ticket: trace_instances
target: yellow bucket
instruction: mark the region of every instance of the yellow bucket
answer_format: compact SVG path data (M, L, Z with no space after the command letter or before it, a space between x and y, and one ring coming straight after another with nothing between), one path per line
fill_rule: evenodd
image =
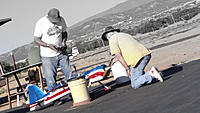
M68 85L70 89L73 100L73 106L76 106L89 103L91 99L90 98L88 90L86 83L86 82L85 78L75 78L77 79L72 79L68 81Z

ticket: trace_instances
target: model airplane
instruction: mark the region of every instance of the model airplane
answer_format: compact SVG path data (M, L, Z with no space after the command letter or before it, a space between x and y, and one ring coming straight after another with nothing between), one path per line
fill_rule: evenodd
M28 86L29 101L30 105L25 106L30 108L30 112L31 111L37 110L45 106L52 104L55 100L59 99L64 96L71 93L70 92L70 91L67 85L60 82L61 83L57 84L56 88L55 88L50 91L46 93L43 92L40 88L35 85L32 85Z
M30 108L30 112L31 111L37 110L45 106L47 106L51 104L55 101L61 98L66 95L70 94L70 90L67 84L63 82L61 82L57 84L55 88L50 91L46 93L41 90L40 88L35 85L29 85L28 87L29 101L29 105L25 106ZM105 91L109 90L110 88L104 85L101 81L102 80L108 75L109 75L110 68L108 66L106 69L106 65L100 65L102 66L98 66L84 73L80 74L80 76L83 76L89 81L89 85L87 86L91 87L91 84L95 82L99 82L104 88Z
M99 84L103 86L105 91L110 89L111 88L107 86L102 83L101 80L102 80L109 75L110 71L111 71L110 66L108 68L106 65L102 64L102 65L96 67L84 73L82 73L82 76L85 76L85 79L88 79L89 83L88 86L91 87L92 83L98 82Z

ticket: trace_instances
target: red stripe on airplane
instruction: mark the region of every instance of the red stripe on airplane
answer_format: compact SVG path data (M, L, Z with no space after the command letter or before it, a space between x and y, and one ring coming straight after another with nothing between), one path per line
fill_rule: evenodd
M36 107L38 104L37 103L32 106L29 107L31 108Z
M63 90L50 97L49 97L44 101L47 101L63 93L69 91L69 89L64 89L66 90ZM32 108L38 105L39 104L36 104L30 107L31 108Z
M95 73L89 76L89 78L94 78L98 76L101 76L105 73L103 72L98 72L96 73Z
M44 101L47 101L63 93L68 91L70 89L66 89L64 90L63 90L50 97L49 97Z

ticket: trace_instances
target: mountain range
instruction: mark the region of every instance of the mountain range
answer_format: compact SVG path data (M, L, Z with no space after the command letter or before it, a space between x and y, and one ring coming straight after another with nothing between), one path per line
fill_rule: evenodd
M171 8L181 5L187 2L192 1L190 0L129 0L127 1L119 4L114 7L110 8L110 9L95 15L75 24L69 27L69 39L77 41L82 40L86 40L90 39L91 40L96 37L100 37L103 32L103 30L105 27L110 25L121 28L125 28L125 29L132 26L133 24L137 23L146 18L148 18L154 15L170 9ZM32 43L25 45L24 45L13 50L12 53L14 54L16 61L19 61L27 58L28 56L28 51L35 45L32 41ZM0 55L0 61L3 61L11 64L12 62L10 55L10 52Z

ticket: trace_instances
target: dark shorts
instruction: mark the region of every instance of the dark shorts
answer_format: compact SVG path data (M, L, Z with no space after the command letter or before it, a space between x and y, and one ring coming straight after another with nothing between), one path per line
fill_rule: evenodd
M121 76L123 77L120 77L115 80L116 84L120 85L121 84L128 82L130 82L130 78L126 76Z

